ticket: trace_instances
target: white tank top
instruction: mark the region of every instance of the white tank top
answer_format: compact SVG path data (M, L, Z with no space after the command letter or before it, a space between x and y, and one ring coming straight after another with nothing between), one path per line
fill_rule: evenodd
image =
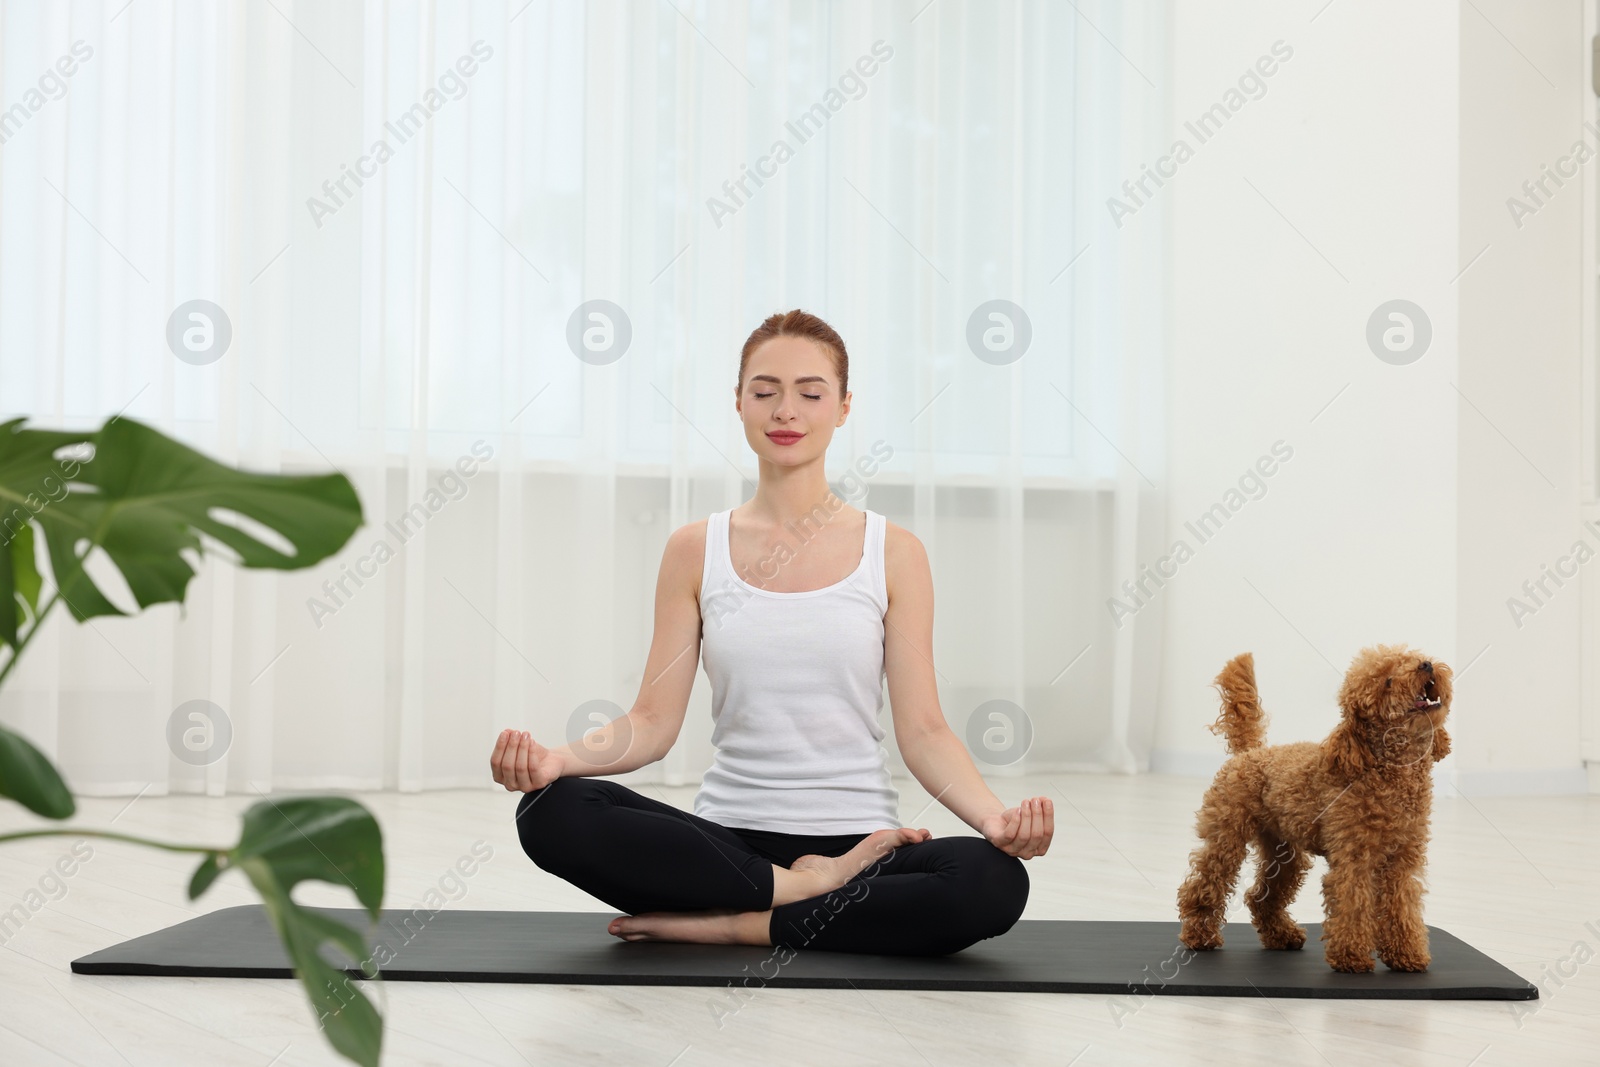
M734 572L729 549L729 509L708 517L701 599L703 664L712 687L713 743L718 751L694 800L693 813L723 826L809 835L851 834L898 826L898 793L892 785L878 715L883 705L884 641L887 595L884 562L885 518L868 509L863 554L854 573L823 589L784 593L765 590L744 581Z

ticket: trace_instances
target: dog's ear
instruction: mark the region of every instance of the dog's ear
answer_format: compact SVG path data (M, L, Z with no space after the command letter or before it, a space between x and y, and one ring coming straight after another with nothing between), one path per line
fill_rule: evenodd
M1353 778L1365 772L1376 762L1365 740L1365 728L1380 704L1391 697L1392 679L1387 671L1385 656L1390 650L1387 645L1363 649L1356 655L1342 680L1337 699L1341 709L1341 722L1322 743L1324 762L1337 777Z
M1451 738L1445 729L1441 726L1434 728L1431 736L1432 752L1432 758L1435 763L1446 757L1451 752Z
M1365 772L1371 764L1370 753L1358 734L1355 721L1346 716L1322 743L1323 756L1327 765L1336 776L1343 778L1354 778Z
M1341 682L1337 700L1346 721L1366 719L1372 716L1379 705L1391 697L1392 679L1376 649L1364 649L1356 656Z

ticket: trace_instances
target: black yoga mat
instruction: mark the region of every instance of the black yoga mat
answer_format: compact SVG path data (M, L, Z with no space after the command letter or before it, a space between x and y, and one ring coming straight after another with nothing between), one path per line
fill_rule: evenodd
M943 957L901 957L767 947L621 941L605 931L615 912L423 911L383 913L367 942L385 980L589 984L900 989L1328 998L1537 1000L1537 987L1447 932L1429 926L1432 963L1427 973L1391 972L1380 963L1372 974L1335 973L1324 960L1318 924L1304 924L1309 940L1299 951L1265 951L1249 924L1228 924L1223 948L1194 954L1180 947L1177 922L1022 920L1006 933ZM286 954L261 904L219 910L75 959L71 969L77 974L292 978ZM360 909L315 907L316 911L367 933L369 921ZM363 977L362 967L328 942L324 957L354 978Z

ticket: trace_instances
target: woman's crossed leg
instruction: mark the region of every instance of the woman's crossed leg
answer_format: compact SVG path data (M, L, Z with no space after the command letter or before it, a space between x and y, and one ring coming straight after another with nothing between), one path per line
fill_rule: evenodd
M611 922L610 932L627 940L659 940L766 945L891 954L947 954L1011 929L1026 903L1029 882L1022 861L975 837L929 838L924 831L901 828L828 838L729 828L649 798L615 782L593 777L561 778L520 798L516 816L519 841L534 863L628 914Z

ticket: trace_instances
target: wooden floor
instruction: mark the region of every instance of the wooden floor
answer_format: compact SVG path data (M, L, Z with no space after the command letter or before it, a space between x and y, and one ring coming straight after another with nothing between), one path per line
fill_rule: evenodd
M1600 1062L1600 797L1466 799L1441 796L1436 801L1426 917L1540 985L1545 999L1532 1003L1280 1000L1161 996L1136 1005L1110 996L761 989L719 1027L707 988L384 982L385 1064L620 1064L665 1067L778 1063L1037 1064L1179 1063L1438 1064L1442 1067ZM296 981L76 976L68 967L78 956L217 908L259 902L241 874L228 872L196 903L184 899L194 856L91 838L93 856L59 882L50 875L75 838L47 837L0 845L0 912L22 904L23 923L0 932L0 1064L277 1065L344 1064L319 1035L304 994ZM1042 793L1056 799L1057 829L1050 854L1027 861L1033 889L1024 919L1172 919L1203 779L1057 775L994 782L1007 803ZM594 910L597 938L615 911L533 866L520 851L511 820L517 795L498 790L359 795L383 825L388 873L386 908L417 907L430 887L446 892L457 909ZM177 842L232 843L250 797L82 800L75 824ZM939 835L973 833L910 781L898 781L905 820ZM352 907L350 892L311 882L296 890L303 904ZM1301 921L1320 921L1320 861L1292 914ZM457 886L448 872L481 839L494 854ZM40 825L9 803L0 806L0 829ZM637 788L689 809L694 789ZM1229 919L1246 919L1237 900Z

